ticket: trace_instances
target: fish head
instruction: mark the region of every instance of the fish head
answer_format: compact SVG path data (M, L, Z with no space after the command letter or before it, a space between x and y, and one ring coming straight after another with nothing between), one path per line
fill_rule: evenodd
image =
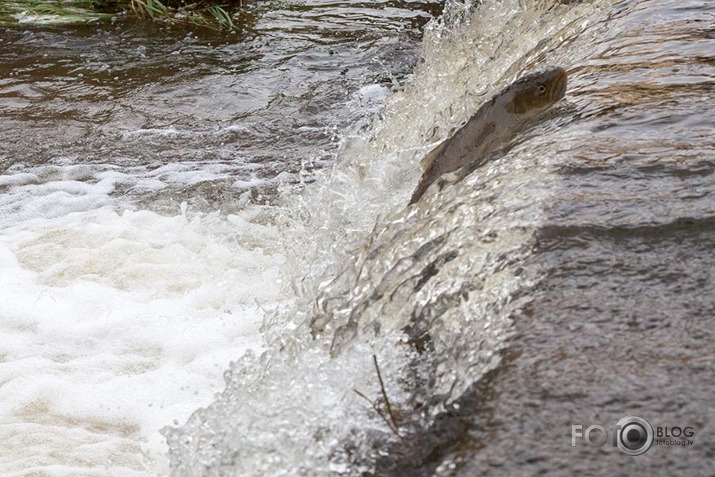
M567 84L567 73L563 68L557 67L548 70L531 74L520 79L515 82L510 89L512 93L511 99L507 104L507 111L514 114L523 115L530 117L546 109L565 96Z

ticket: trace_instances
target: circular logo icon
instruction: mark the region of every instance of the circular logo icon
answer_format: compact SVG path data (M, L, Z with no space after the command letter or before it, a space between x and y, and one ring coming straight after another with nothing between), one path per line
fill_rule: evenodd
M617 428L616 442L619 450L628 455L634 456L643 454L651 447L654 435L652 427L649 422L640 417L634 416L626 416L618 421Z

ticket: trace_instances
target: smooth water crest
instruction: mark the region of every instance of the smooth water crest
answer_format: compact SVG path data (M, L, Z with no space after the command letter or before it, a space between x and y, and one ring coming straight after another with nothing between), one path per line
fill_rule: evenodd
M1 187L0 284L3 333L0 468L12 475L334 476L617 475L710 475L714 474L713 279L714 170L715 8L706 0L559 1L549 0L486 0L482 2L447 2L439 19L439 5L418 2L362 3L305 2L250 16L237 39L105 30L2 32L3 63L12 65L0 88L4 116ZM420 160L500 90L525 73L557 65L569 71L567 97L531 123L511 143L460 182L430 190L416 205L406 206L421 174ZM642 416L658 429L692 428L690 445L655 442L644 455L626 456L610 443L596 448L573 436L573 425L612 427L626 415Z

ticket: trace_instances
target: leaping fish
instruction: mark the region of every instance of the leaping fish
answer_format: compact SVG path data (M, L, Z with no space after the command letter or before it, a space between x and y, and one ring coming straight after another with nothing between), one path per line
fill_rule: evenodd
M567 84L567 73L563 68L558 67L545 71L530 74L517 80L479 108L466 124L451 137L445 140L426 155L421 162L424 172L408 204L415 204L436 180L443 175L471 165L492 153L506 146L521 129L526 122L551 106L565 95Z

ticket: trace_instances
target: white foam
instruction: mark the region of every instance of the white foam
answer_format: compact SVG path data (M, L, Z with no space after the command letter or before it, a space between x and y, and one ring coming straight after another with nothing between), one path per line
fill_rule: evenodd
M386 86L377 84L365 85L357 91L355 95L360 104L361 107L372 112L377 112L382 109L389 90Z
M142 136L171 136L190 135L194 135L195 133L187 131L182 131L178 130L175 126L171 125L166 128L143 128L131 131L124 132L122 135L122 139L128 139L133 137Z
M158 431L164 426L184 421L194 409L209 403L214 393L223 388L222 376L230 361L250 349L261 349L259 328L265 312L289 300L283 291L281 274L286 260L276 244L278 236L271 222L258 220L262 210L252 209L239 215L197 214L185 209L174 216L164 216L145 210L124 210L112 196L117 182L141 180L109 168L95 173L62 167L54 170L49 166L0 178L7 189L0 197L3 227L0 236L0 470L3 476L22 475L76 476L81 475L142 477L168 474L165 441Z

